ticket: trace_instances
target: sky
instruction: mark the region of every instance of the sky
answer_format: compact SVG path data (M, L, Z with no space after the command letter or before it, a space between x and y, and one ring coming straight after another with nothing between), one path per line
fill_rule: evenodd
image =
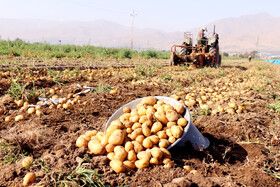
M0 18L25 19L37 19L61 21L65 22L74 21L92 21L101 19L116 22L125 26L132 26L132 14L134 9L134 27L143 29L148 28L154 28L169 32L174 31L183 31L194 28L201 27L207 24L221 19L230 17L235 18L252 14L267 13L275 17L280 17L280 13L279 9L280 5L280 0L207 0L157 0L0 0Z

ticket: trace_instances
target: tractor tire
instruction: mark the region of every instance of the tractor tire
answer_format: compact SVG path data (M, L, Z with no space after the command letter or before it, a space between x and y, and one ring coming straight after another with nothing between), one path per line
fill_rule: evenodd
M222 56L220 54L219 57L218 64L217 64L219 68L221 65L221 60Z

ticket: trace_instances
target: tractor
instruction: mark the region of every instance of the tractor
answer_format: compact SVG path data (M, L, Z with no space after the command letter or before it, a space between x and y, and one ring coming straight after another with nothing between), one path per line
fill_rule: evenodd
M180 45L172 45L171 50L170 65L181 65L179 64L188 65L192 64L198 67L203 67L207 66L214 67L219 67L221 64L221 56L219 53L219 37L217 33L215 33L215 25L214 27L214 31L211 37L199 40L198 40L196 45L193 44L193 37L192 33L188 32L184 32L184 40L182 44Z

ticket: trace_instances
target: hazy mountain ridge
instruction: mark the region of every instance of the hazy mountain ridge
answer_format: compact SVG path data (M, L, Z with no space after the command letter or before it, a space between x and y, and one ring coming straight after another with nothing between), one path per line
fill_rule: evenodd
M90 45L109 47L130 47L131 41L131 27L127 27L114 22L103 20L99 20L88 22L64 22L30 19L26 20L0 19L0 35L2 39L8 39L13 40L17 37L29 42L43 42L45 41L54 44L61 40L63 44ZM279 51L280 35L280 18L270 16L269 14L261 13L263 14L250 15L234 18L229 18L218 20L207 25L209 33L213 31L213 26L216 25L216 31L220 37L220 47L221 51L232 52L240 52L257 50L262 52L271 51ZM169 50L173 44L180 44L183 39L183 32L166 32L156 29L140 29L136 27L134 29L134 49L144 49L151 48L163 50ZM187 31L193 32L195 40L199 28L195 28Z

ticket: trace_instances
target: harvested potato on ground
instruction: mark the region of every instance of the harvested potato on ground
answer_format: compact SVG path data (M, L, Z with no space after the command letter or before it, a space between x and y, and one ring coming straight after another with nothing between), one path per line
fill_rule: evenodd
M127 158L129 161L135 162L137 160L137 156L135 151L134 150L130 150L128 153Z
M167 148L170 144L170 142L166 139L160 139L159 143L159 147L162 148Z
M31 172L32 173L27 173L24 178L23 181L23 186L28 186L32 183L35 182L36 178L36 177L35 173Z
M159 141L159 137L155 135L151 135L153 136L149 136L150 139L154 145L158 143Z
M107 153L110 153L114 151L115 145L111 144L107 144L105 147Z
M143 144L143 142L145 138L145 136L144 135L140 135L134 140L137 141L141 144Z
M116 125L110 125L106 130L106 134L108 134L110 136L114 131L118 129L122 129L122 127L118 125L114 124Z
M110 163L111 168L117 173L121 173L125 171L125 166L122 161L118 160L111 160Z
M142 146L143 145L136 141L133 141L134 149L135 152L138 153L144 150L144 147Z
M118 129L114 131L110 136L108 140L109 145L110 144L117 145L121 145L123 143L126 133L125 133L126 131Z
M143 159L135 161L135 164L136 168L140 169L147 168L149 165L149 160L146 160Z
M88 145L89 140L88 142L83 136L79 136L77 140L76 141L76 146L80 148L81 147L87 147Z
M163 154L163 158L167 158L171 159L172 157L170 152L165 148L159 148L162 150Z
M94 143L91 139L91 141L89 141L88 146L89 149L91 154L100 155L104 154L106 151L105 147L101 143L95 142Z
M152 157L150 160L150 164L153 165L159 165L160 161L156 158Z
M151 155L156 158L159 159L161 159L163 156L163 152L160 148L156 147L153 147L151 150Z
M90 137L94 136L98 133L97 132L96 130L89 130L91 131L86 131L85 135L89 136Z
M115 153L113 152L111 152L107 154L107 158L110 160L114 160L113 159L115 155Z
M151 135L151 133L152 133L150 128L143 126L142 129L143 134L147 137Z
M116 160L124 161L126 159L127 155L127 153L124 147L120 146L116 146L114 149L114 152L115 154L113 159Z
M132 142L130 141L129 141L125 143L125 149L128 153L129 151L134 149L134 146Z
M151 148L153 145L153 143L149 137L147 138L146 138L143 140L143 144L141 144L145 147L144 148L148 149L146 148Z
M29 157L25 157L22 161L22 166L25 168L29 167L34 160L33 157L27 156Z
M127 160L123 162L124 166L129 169L134 169L135 167L135 166L134 162Z
M167 139L168 137L166 133L166 131L162 130L157 132L157 136L161 139Z

